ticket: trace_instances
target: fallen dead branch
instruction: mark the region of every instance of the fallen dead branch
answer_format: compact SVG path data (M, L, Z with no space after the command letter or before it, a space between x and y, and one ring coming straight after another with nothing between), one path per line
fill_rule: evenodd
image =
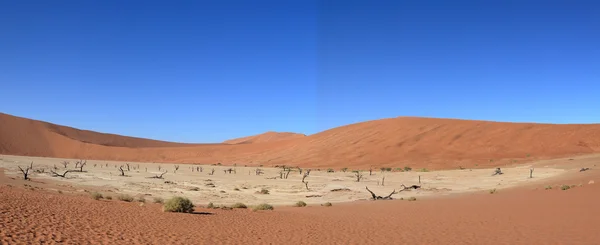
M394 189L389 195L385 196L379 196L377 195L368 188L367 186L365 187L367 191L369 191L372 197L371 200L390 200L394 199L392 197L393 194L396 194L405 190L412 188L417 189L421 187L419 186L414 185L409 188L405 187L407 186L402 185L403 188L398 191L397 191Z
M54 175L51 177L59 177L66 178L66 174L70 172L72 172L72 170L67 170L62 174L60 174L52 170L51 169L51 173Z
M498 175L502 175L503 173L501 170L501 168L496 168L495 172L491 175L493 176Z
M167 173L167 171L162 172L160 175L151 176L153 177L147 177L150 178L159 179L163 179L163 175Z

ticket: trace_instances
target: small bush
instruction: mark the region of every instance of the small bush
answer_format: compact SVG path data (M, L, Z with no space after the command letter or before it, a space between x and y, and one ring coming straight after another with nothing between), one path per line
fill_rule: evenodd
M346 167L341 169L342 172L345 172L349 169Z
M552 188L553 187L549 185L545 187L545 190L551 190Z
M217 207L211 202L207 204L206 208L213 209Z
M495 194L497 191L495 188L490 190L489 191L490 194Z
M118 196L118 199L122 201L129 202L131 202L135 199L131 196L126 194L122 194Z
M331 173L335 172L333 169L329 168L328 170L327 168L327 173Z
M567 190L571 188L570 186L566 185L562 185L561 188L561 190Z
M240 189L238 188L234 188L234 191L240 191Z
M110 200L112 200L112 196L105 196L105 199Z
M142 196L138 198L137 201L141 203L145 203L146 201L144 197Z
M395 168L394 171L398 172L402 172L404 170L401 168Z
M267 189L261 189L259 192L259 194L269 194L269 190Z
M194 209L194 205L193 204L189 199L182 197L173 197L165 202L163 206L163 211L168 212L169 212L192 213Z
M299 201L294 205L297 207L304 207L308 205L303 201Z
M230 207L235 208L246 209L247 207L245 204L241 203L236 203L234 204Z
M198 191L201 189L198 187L193 187L188 190L192 191Z
M416 201L417 200L416 197L410 197L406 200L411 201Z
M429 170L427 168L423 168L418 171L420 172L429 172Z
M412 170L412 168L407 166L405 168L404 166L404 171L408 171L407 172Z
M103 195L102 194L97 192L93 192L91 195L91 196L94 200L98 200L103 199Z
M260 210L273 210L274 208L273 206L269 204L264 203L253 207L254 212L255 211Z
M160 203L160 204L164 203L164 200L162 198L158 197L154 197L153 200L154 203Z
M332 203L328 202L325 203L321 205L324 206L328 207L332 206Z
M59 195L60 194L63 194L63 191L62 190L58 190Z

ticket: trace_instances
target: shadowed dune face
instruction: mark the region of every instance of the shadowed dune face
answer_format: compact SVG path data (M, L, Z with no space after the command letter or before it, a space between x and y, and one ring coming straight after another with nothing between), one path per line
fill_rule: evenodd
M238 144L182 144L85 131L4 114L0 114L0 154L127 161L196 163L214 163L252 165L286 165L319 168L325 167L360 169L409 166L413 168L446 169L479 166L497 166L572 155L600 152L600 124L580 125L562 125L519 123L507 123L446 119L404 117L371 121L339 127L309 136L266 134L234 140Z

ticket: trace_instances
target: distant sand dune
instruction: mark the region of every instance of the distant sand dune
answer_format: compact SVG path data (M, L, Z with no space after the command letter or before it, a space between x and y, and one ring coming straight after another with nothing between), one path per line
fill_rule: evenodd
M409 166L413 168L450 169L460 166L496 166L542 159L600 152L600 124L562 125L523 123L511 123L465 120L405 117L377 120L343 126L307 136L290 133L267 133L228 141L224 144L188 144L160 141L86 131L0 113L0 154L109 160L160 162L241 164L246 165L293 165L318 168L334 167L339 168L400 167Z

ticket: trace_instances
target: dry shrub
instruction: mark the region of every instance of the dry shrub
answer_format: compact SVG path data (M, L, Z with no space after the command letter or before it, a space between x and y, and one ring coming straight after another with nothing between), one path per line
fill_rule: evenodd
M324 206L328 207L332 206L332 203L328 202L325 203L321 205Z
M131 202L135 199L131 196L126 194L120 194L122 195L118 195L118 200L119 200L127 202Z
M160 204L164 203L164 200L162 198L158 197L154 197L153 200L154 203L160 203Z
M163 206L163 211L168 212L169 212L192 213L194 209L194 205L193 204L189 199L182 197L173 197L165 202Z
M93 192L91 195L91 196L94 200L98 200L103 199L103 195L102 194L97 192Z
M297 207L304 207L308 205L306 203L302 201L298 201L295 205Z
M263 203L264 204L260 204L253 207L254 212L255 211L260 210L273 210L274 208L273 206L269 204Z
M234 204L230 207L235 208L246 209L247 207L245 204L241 203L236 203Z

